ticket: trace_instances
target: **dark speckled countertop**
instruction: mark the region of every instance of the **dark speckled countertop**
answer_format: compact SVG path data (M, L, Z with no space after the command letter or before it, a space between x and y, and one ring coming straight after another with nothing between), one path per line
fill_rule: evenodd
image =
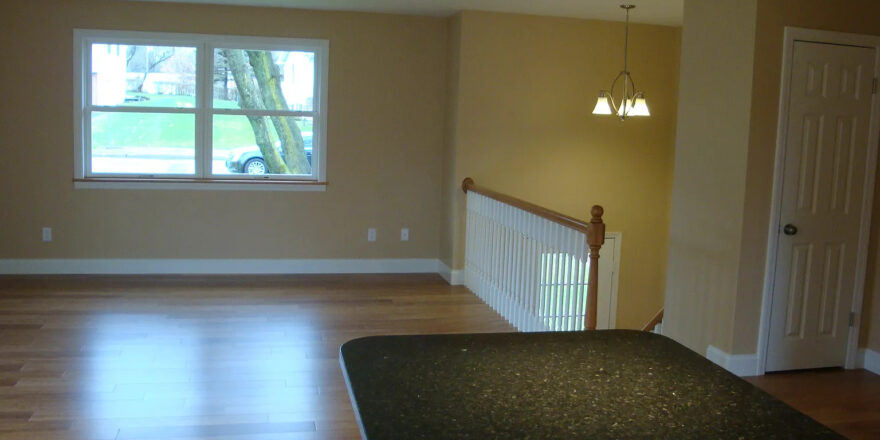
M649 333L623 330L561 333L523 333L368 337L350 341L341 346L341 360L363 434L369 439L630 439L634 438L757 439L843 438L829 429L668 338Z

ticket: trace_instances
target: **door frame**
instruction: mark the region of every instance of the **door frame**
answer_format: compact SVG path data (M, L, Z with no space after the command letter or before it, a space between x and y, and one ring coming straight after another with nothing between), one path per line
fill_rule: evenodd
M788 136L787 132L793 48L795 41L835 44L871 48L875 51L874 79L880 76L880 36L846 33L791 27L785 27L782 60L782 68L773 184L767 245L757 357L757 374L762 376L765 372L769 335L772 301L780 223L785 150L785 144ZM874 93L872 97L867 156L862 208L856 260L854 287L851 312L855 313L854 323L849 329L845 365L847 369L855 368L866 272L868 241L870 231L878 148L880 133L880 93Z

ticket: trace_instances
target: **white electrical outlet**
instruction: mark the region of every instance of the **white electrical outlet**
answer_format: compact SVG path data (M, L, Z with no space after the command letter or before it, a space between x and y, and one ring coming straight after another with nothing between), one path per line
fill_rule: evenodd
M42 241L45 242L51 242L52 240L52 228L50 227L43 227L42 230Z
M400 236L400 240L403 241L408 241L409 239L409 229L407 228L402 228L401 231Z
M374 228L369 228L368 231L367 238L369 242L375 242L377 239L377 230Z

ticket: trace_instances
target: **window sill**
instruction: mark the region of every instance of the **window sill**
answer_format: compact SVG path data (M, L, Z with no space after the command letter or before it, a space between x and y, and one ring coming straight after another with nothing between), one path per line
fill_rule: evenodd
M209 179L147 179L115 178L86 178L73 179L75 189L143 190L210 190L245 191L325 191L328 182L307 181L275 180Z

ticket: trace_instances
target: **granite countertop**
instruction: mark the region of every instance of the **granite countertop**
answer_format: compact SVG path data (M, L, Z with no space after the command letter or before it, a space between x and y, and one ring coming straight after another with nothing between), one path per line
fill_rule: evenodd
M559 439L684 438L766 439L843 438L838 434L668 338L650 333L625 330L555 333L521 333L366 337L350 341L341 346L341 360L363 435L369 439Z

